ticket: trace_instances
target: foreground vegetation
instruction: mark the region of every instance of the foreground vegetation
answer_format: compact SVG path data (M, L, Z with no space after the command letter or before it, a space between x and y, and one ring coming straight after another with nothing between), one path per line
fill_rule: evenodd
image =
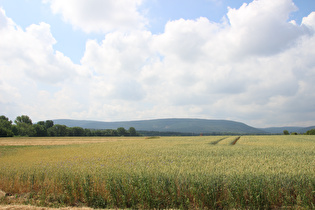
M174 208L189 209L193 208L226 209L236 208L265 209L282 207L315 209L315 136L298 135L300 136L243 136L239 138L235 136L166 137L124 137L46 138L0 138L0 185L0 189L9 195L0 199L0 203L7 204L17 202L45 206L88 206L96 208L139 208L143 209L162 208Z

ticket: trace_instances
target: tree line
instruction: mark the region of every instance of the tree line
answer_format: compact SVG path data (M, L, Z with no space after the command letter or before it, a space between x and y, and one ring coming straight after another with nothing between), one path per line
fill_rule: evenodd
M79 127L67 127L66 125L54 124L53 120L40 121L35 124L34 125L32 121L29 116L25 115L17 116L13 123L7 116L2 115L0 118L0 137L26 136L33 137L46 137L46 136L50 137L73 136L139 136L139 134L134 127L130 127L128 130L122 127L115 129L90 129Z
M285 135L300 135L296 132L291 132L291 134L288 130L284 130L283 133ZM312 130L308 130L305 134L304 132L304 135L315 135L315 129L310 129Z

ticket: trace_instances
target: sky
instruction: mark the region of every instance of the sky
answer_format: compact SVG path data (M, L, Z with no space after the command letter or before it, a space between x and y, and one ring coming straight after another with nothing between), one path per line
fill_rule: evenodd
M13 121L18 115L28 115L34 122L51 119L69 119L111 121L123 121L168 118L194 118L234 120L256 127L287 126L315 126L315 0L149 0L0 0L0 115L5 115Z

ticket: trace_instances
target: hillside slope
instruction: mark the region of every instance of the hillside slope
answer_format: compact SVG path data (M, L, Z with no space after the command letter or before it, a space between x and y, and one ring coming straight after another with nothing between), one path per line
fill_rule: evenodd
M305 127L296 127L288 126L286 127L274 127L262 128L258 128L258 129L266 132L270 134L283 134L284 129L285 130L289 131L289 133L294 132L296 132L300 134L306 133L308 130L315 129L315 126Z
M62 124L71 127L77 126L85 128L96 129L116 129L119 127L123 127L127 129L130 127L134 127L136 130L149 131L170 132L191 133L201 133L218 134L222 133L237 134L263 134L266 132L249 126L243 123L233 121L225 120L218 120L196 119L183 119L173 118L171 119L165 119L147 120L133 121L111 122L93 121L75 120L61 119L57 120L53 120L55 124Z
M275 134L283 134L284 129L285 130L289 131L289 133L293 132L297 132L299 133L303 127L297 127L288 126L284 127L273 127L263 128L259 128L259 129L264 131L268 133Z

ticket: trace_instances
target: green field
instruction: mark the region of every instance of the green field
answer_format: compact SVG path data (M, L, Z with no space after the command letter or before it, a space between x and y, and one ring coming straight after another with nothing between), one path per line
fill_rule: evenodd
M18 203L57 207L64 206L88 206L96 208L121 208L160 209L171 208L190 209L195 208L206 209L245 209L296 208L315 209L315 136L297 135L299 136L243 136L235 143L236 136L165 137L148 138L144 137L80 138L0 138L0 189L12 196L0 197L0 204L7 204Z

